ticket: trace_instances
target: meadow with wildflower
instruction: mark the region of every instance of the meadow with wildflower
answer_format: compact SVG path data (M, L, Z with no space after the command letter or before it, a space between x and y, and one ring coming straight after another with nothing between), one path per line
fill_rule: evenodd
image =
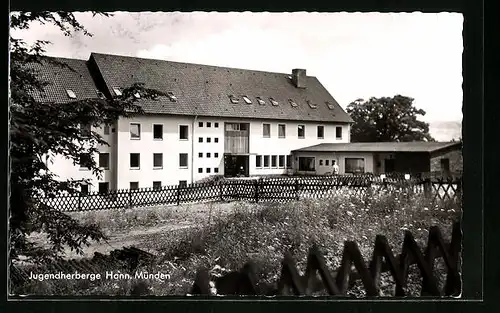
M344 192L331 195L326 199L309 199L286 203L256 203L236 202L229 204L206 204L207 212L194 216L189 210L166 213L173 208L135 210L133 219L124 214L129 231L135 227L171 223L176 219L193 222L189 226L171 231L151 232L137 247L154 252L161 257L155 264L145 270L169 273L168 281L150 280L146 281L150 293L156 295L181 295L189 293L195 278L196 270L202 267L209 268L212 276L220 276L230 271L238 270L250 259L257 266L260 282L275 283L279 278L281 262L286 251L291 251L300 271L305 269L308 250L315 243L324 254L329 269L333 270L339 267L342 255L343 244L347 239L356 241L366 262L370 260L376 235L381 234L386 236L396 255L400 252L405 230L411 231L422 250L426 246L428 229L435 225L440 227L446 240L450 240L452 223L461 218L461 206L452 200L435 203L421 194L402 189L388 191ZM83 293L108 295L119 294L130 294L130 286L134 281L108 283L104 281L90 282ZM411 295L419 296L421 279L415 266L411 266L407 292ZM392 276L382 273L381 295L392 295L393 289ZM436 264L436 274L439 282L444 283L444 264ZM358 282L348 293L353 296L363 296L363 289ZM42 290L72 290L68 287L60 288L34 288L33 291ZM79 218L97 220L91 213L84 213ZM116 230L117 224L110 223L109 227ZM37 282L38 285L50 282Z

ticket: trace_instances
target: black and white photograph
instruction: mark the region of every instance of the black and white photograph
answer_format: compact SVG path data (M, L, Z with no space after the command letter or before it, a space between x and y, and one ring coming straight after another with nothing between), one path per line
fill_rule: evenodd
M407 297L461 298L462 294L462 201L463 195L462 90L463 16L459 13L191 12L14 12L10 12L9 51L9 154L10 160L8 241L8 292L11 297L49 296L108 297L186 296L192 299L255 296L278 296L348 297L353 299Z

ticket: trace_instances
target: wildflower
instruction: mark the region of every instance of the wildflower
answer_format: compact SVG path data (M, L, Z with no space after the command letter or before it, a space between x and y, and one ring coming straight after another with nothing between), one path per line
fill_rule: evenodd
M423 208L424 211L428 211L429 209L426 207Z
M363 235L362 238L367 239L365 240L369 239L367 237Z
M354 215L352 214L354 213L350 211L346 211L346 213L350 216Z

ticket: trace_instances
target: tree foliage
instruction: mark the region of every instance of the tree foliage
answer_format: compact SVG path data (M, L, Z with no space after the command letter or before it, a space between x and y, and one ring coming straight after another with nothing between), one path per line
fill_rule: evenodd
M367 101L360 99L348 104L347 111L354 121L351 130L351 142L397 142L420 141L434 141L429 132L429 124L422 121L418 120L418 115L423 116L426 114L424 110L415 108L413 104L414 99L406 96L397 95L391 98L387 97L378 98L372 97Z
M104 124L110 125L119 118L142 113L142 109L136 102L135 94L140 93L142 98L152 98L164 94L158 91L145 88L142 84L136 84L123 90L122 96L111 99L88 99L63 103L39 103L33 95L37 92L43 93L49 82L40 80L35 70L26 64L33 63L52 62L58 66L69 66L43 56L44 48L49 42L45 41L37 41L30 45L21 39L10 36L10 101L9 105L10 123L10 164L9 235L10 239L9 254L11 261L24 257L34 262L42 262L48 259L61 257L66 246L81 253L83 247L90 244L91 240L103 240L105 236L96 225L82 224L63 213L41 204L37 199L41 196L55 196L63 192L73 193L78 191L81 183L88 183L88 180L62 180L52 173L46 161L47 156L60 155L73 161L74 165L79 164L81 153L97 154L99 145L109 145L99 134L93 131L89 133L79 126L83 124L98 127ZM10 21L11 29L28 29L33 22L55 24L66 36L70 36L75 32L81 32L88 36L92 36L76 19L70 12L57 12L23 13L12 13ZM49 247L42 247L37 245L28 239L31 232L42 232L48 235ZM101 173L93 157L89 158L85 165L98 177Z

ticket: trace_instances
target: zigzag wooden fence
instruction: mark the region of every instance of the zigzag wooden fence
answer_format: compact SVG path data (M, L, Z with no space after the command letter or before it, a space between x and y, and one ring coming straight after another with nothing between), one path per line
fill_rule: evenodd
M281 275L276 284L259 284L255 267L250 260L240 271L227 274L216 279L215 284L218 295L308 295L325 289L329 295L338 296L346 295L348 289L352 287L356 281L361 281L367 296L379 296L381 273L389 272L394 279L395 297L406 296L405 290L410 265L417 264L422 278L422 296L458 296L461 291L460 262L462 233L460 223L454 224L450 243L444 242L440 229L436 227L430 228L426 250L422 253L411 232L406 230L401 254L396 258L385 237L381 235L376 236L371 262L367 265L360 252L356 243L352 241L345 242L341 264L337 270L330 273L322 254L316 246L311 247L308 257L305 274L301 277L291 254L286 254L282 263ZM101 273L121 270L125 273L133 273L142 266L150 266L158 260L157 256L134 247L124 248L105 255L96 252L92 259L66 260L52 262L39 266L10 266L10 280L15 285L21 285L29 280L30 271L41 273L73 273L77 270L81 273ZM207 269L200 269L197 273L191 292L196 295L211 295L209 274ZM436 258L444 258L447 275L444 290L440 290L436 278L433 273ZM133 285L131 295L144 295L148 293L147 286ZM321 280L316 279L318 273ZM353 264L356 272L352 271Z
M166 186L158 189L146 188L135 190L117 190L102 194L98 193L69 195L65 195L54 198L44 198L40 200L43 204L55 209L65 211L75 211L98 210L153 206L158 205L175 205L211 201L223 201L244 200L257 202L268 201L275 201L284 202L309 198L322 198L338 192L349 190L355 193L363 193L371 188L388 190L401 189L425 193L434 200L455 199L461 199L461 179L456 177L438 178L425 178L413 177L408 180L390 176L382 180L379 176L367 175L345 176L295 177L273 177L250 180L225 180L210 183L197 183L186 186Z
M429 232L428 242L423 254L410 231L406 231L401 253L398 257L394 256L385 236L377 235L371 261L367 266L356 243L352 241L345 242L341 264L339 268L332 273L327 267L323 256L317 247L313 246L310 250L304 275L300 276L291 254L286 254L282 263L281 276L275 285L257 284L258 279L253 263L249 262L238 272L233 272L216 279L215 286L218 294L233 295L309 295L324 288L330 296L345 296L347 291L357 279L361 281L367 296L379 296L380 282L381 273L389 271L394 279L395 297L407 296L406 288L410 265L417 264L422 278L421 296L457 296L461 293L460 260L462 233L458 221L453 227L451 243L445 243L439 227L432 227ZM192 294L205 295L211 295L209 274L206 269L200 269L197 274L192 290ZM444 290L440 290L437 280L433 272L435 264L435 259L440 257L444 259L447 275ZM319 274L321 281L315 284L317 274ZM356 269L356 273L352 273L352 265Z

